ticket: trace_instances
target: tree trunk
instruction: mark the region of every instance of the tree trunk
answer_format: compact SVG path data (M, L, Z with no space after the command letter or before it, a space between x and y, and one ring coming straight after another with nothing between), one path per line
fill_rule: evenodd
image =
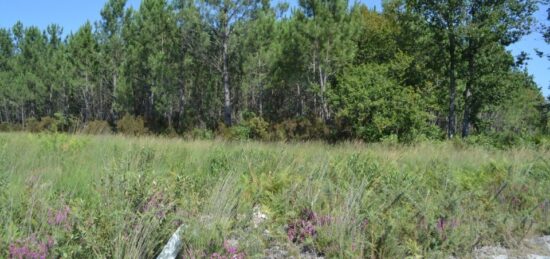
M462 137L464 138L468 136L469 134L470 118L471 114L470 113L471 108L470 110L471 100L470 102L471 96L470 86L467 82L467 85L463 95L464 95L464 111L462 127Z
M260 84L259 87L258 105L259 113L260 117L263 117L263 86L264 85Z
M456 120L455 113L456 91L456 77L455 73L456 67L456 52L455 54L456 46L455 37L454 33L454 29L450 29L452 30L449 34L449 49L450 61L449 70L450 94L449 105L448 124L448 128L447 133L449 139L453 138L455 134L455 128Z
M176 125L178 128L182 128L183 124L182 121L183 121L182 117L184 116L185 110L185 101L186 103L185 96L185 82L183 79L180 87L179 90L179 99L178 108L176 116Z
M115 71L112 76L112 87L110 95L109 112L109 121L114 122L115 120L115 113L114 109L116 98L115 99L117 88L117 80L118 82L117 74Z
M472 114L471 115L472 109L472 96L472 88L475 82L475 53L477 46L475 39L471 35L468 39L467 57L468 59L468 78L466 83L466 87L463 94L464 100L464 111L462 127L462 137L464 138L468 136L469 134L470 123ZM475 4L470 10L471 19L475 19L476 15L477 6Z
M7 114L5 111L6 109L6 105L2 105L2 109L3 108L1 112L0 113L0 123L7 122L8 122L8 120L7 116L6 116L6 120L4 120L4 115L8 115Z
M472 39L469 39L468 56L468 79L466 83L466 87L463 94L464 100L464 111L462 127L462 137L464 138L469 135L469 131L471 116L472 116L471 111L471 107L472 103L471 96L472 95L471 90L473 86L475 78L474 79L475 73L475 69L474 50L475 46L473 46L474 43Z
M318 66L319 71L320 87L321 92L320 95L321 108L323 121L327 122L330 118L329 110L328 109L328 105L325 98L326 88L327 79L326 75L322 72L322 70L320 66Z
M222 47L222 60L223 64L222 71L223 82L224 94L224 121L227 126L232 126L232 114L231 101L229 80L228 53L229 24L225 19L222 24L223 24ZM227 9L225 6L224 11L224 17L227 17Z
M53 92L51 84L48 87L48 95L47 112L48 116L52 116L53 114L53 95L52 91Z
M68 116L69 114L69 94L66 87L66 83L67 82L63 81L63 97L61 103L62 101L63 112L65 116Z
M21 105L21 115L22 127L25 128L25 114L24 109L24 105L25 104Z
M301 92L301 88L299 83L297 83L297 93L299 100L300 98L299 105L299 116L304 116L304 109L305 105L304 101L304 97Z
M83 116L84 117L83 120L85 122L89 120L91 111L90 105L91 106L88 95L89 91L88 81L88 76L86 73L85 78L85 86L83 90L83 96L85 107L84 113Z

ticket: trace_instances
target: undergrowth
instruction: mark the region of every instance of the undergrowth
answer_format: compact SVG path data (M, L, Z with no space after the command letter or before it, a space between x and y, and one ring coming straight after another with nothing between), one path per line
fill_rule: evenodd
M206 141L185 141L169 138L45 134L1 133L0 141L0 257L136 258L150 258L157 255L172 233L181 225L185 225L181 255L185 258L236 258L265 256L276 247L291 256L306 252L329 257L352 258L394 258L417 257L440 258L450 255L465 257L475 248L485 245L517 246L525 237L550 233L550 155L549 150L523 147L499 149L446 142L422 142L405 146L394 143L370 144L349 143L333 145L312 142L288 144L274 143ZM258 220L257 212L265 216Z

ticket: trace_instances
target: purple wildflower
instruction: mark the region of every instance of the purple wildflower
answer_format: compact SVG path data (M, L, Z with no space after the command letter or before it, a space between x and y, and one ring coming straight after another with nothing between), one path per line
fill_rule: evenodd
M438 232L443 233L445 231L446 225L446 220L440 217L438 220L436 227L438 231Z
M295 242L296 240L296 226L293 224L289 224L289 226L287 232L287 236L290 241Z
M307 238L316 236L317 232L317 227L331 224L335 220L330 216L320 216L311 210L307 209L301 212L301 218L292 222L288 224L287 232L287 236L290 242L303 242Z
M68 219L70 212L70 207L66 205L61 209L59 210L54 212L50 211L48 214L48 222L50 225L57 226L64 225L68 230L70 227L70 225L67 219Z
M9 256L14 259L16 258L20 259L24 258L35 259L43 259L47 258L49 251L53 247L54 241L51 241L51 237L49 237L48 241L44 242L38 241L35 234L33 234L25 239L14 242L9 245Z
M230 244L229 240L225 240L227 241L224 241L224 247L227 253L231 255L237 254L237 246L233 245Z

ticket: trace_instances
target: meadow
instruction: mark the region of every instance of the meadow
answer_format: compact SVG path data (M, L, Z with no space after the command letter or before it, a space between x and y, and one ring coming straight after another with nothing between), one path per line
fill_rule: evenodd
M331 145L319 142L293 143L230 142L220 140L198 141L153 137L95 136L56 134L0 133L0 258L154 258L174 231L183 224L183 246L180 255L184 258L249 258L301 256L305 255L346 258L424 258L468 257L475 248L488 245L519 247L527 237L550 234L550 150L542 147L513 147L502 149L470 145L460 141L424 142L406 145L349 143Z

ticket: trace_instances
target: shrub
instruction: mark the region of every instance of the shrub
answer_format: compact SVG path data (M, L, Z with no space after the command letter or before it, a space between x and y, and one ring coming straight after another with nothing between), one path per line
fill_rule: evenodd
M345 70L339 80L339 84L329 93L330 99L335 110L335 119L345 122L342 126L347 130L351 129L354 137L369 141L377 141L385 136L394 134L405 141L414 139L415 135L430 131L430 115L426 112L429 99L413 87L400 85L399 80L392 78L393 68L383 65L365 65Z
M228 135L226 135L226 138L232 140L244 140L249 139L251 135L251 131L249 127L242 125L237 125L230 128L229 127Z
M185 133L184 136L186 139L197 140L210 140L214 138L214 133L211 131L207 129L198 128L194 128L190 131Z
M247 116L248 118L240 123L227 129L225 125L220 123L218 127L218 133L222 138L230 140L243 140L250 139L265 140L269 140L270 136L268 131L269 125L263 118L255 116L251 113L252 115Z
M483 134L478 134L480 135L473 135L466 137L468 138L463 139L464 142L471 145L477 145L487 147L491 147L495 145L494 140L495 139L491 137Z
M84 127L80 130L80 133L87 134L96 135L111 134L112 132L111 127L107 121L103 121L99 120L97 121L90 121L86 123Z
M53 117L47 116L43 117L39 120L33 117L30 118L25 121L25 130L32 132L54 132L63 131L69 127L70 122L74 121L66 118L61 114L57 113Z
M11 131L11 124L3 122L1 123L0 124L0 132L7 132Z
M71 133L75 133L81 128L82 122L80 119L80 118L73 116L67 116L66 119L65 131Z
M306 132L305 139L323 139L327 137L330 133L330 129L328 128L326 123L322 120L318 118L309 121L310 128L306 128Z
M276 140L285 141L294 137L294 135L297 125L296 121L292 120L286 120L279 123L273 125L273 139Z
M169 127L164 130L162 135L163 135L169 138L175 138L179 137L179 135L177 131L172 127L171 126Z
M323 139L327 138L330 134L330 130L324 122L320 119L315 119L300 118L296 119L291 119L283 121L273 126L273 138L276 140L284 140L291 139L302 140Z
M24 128L26 131L35 132L40 132L39 123L39 121L35 119L37 118L32 117L27 119L26 119L24 124Z
M22 129L22 128L21 124L14 124L6 122L2 122L1 124L0 122L0 132L4 132L21 131Z
M251 118L245 122L245 124L249 129L249 137L253 138L254 139L264 140L268 140L270 136L269 137L268 129L269 125L263 118L259 117L253 117Z
M42 118L41 119L38 125L39 125L40 131L54 132L58 132L56 131L60 130L60 126L62 126L63 122L57 118L47 116Z
M394 134L389 134L391 135L384 136L381 140L382 143L389 145L397 145L399 142L398 136Z
M149 131L147 127L145 127L145 123L142 117L138 116L126 115L124 117L116 122L116 127L118 132L126 135L139 136L146 135Z

